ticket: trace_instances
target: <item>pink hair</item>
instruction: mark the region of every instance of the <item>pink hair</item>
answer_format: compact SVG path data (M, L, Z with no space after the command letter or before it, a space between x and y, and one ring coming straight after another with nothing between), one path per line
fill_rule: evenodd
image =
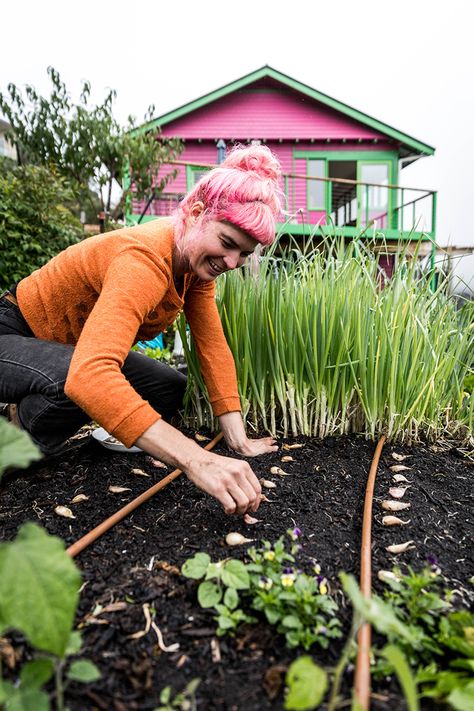
M185 231L186 221L190 215L192 206L197 202L202 202L204 206L204 220L226 221L239 228L263 245L270 245L275 237L275 221L283 211L283 194L278 185L281 168L279 161L266 146L252 145L248 147L235 147L228 155L222 165L210 171L203 176L181 202L175 214L178 244L182 239Z

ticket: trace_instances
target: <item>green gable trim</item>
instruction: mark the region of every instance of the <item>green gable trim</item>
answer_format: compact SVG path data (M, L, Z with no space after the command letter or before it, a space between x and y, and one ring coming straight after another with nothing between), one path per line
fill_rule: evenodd
M268 66L265 66L201 97L134 129L131 134L141 133L161 127L232 93L245 88L256 81L268 77L333 109L359 122L400 142L418 154L427 155L434 155L435 148L397 130L389 125L353 108L348 105L310 87Z

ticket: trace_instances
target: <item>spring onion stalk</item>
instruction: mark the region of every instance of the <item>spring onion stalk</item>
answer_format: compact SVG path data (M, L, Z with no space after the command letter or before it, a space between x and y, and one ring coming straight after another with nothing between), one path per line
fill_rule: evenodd
M474 304L466 303L462 308L448 296L446 282L441 280L435 292L431 289L432 273L422 273L417 257L419 244L409 256L406 245L400 244L396 270L389 280L382 273L374 247L359 240L347 245L337 238L325 239L322 245L310 240L303 248L292 242L281 254L276 244L258 262L224 275L218 280L217 301L226 337L235 358L243 416L254 431L267 431L274 435L301 434L322 437L359 431L374 440L384 432L391 441L411 442L423 437L433 440L448 433L465 439L473 436L474 396L464 391L463 383L474 368ZM188 342L185 323L182 317L179 326L188 364L189 380L185 404L185 419L190 426L213 426L213 418L192 339Z

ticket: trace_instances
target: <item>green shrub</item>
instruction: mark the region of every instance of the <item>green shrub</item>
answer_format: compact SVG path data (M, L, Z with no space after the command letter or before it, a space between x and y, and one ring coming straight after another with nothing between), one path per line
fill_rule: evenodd
M61 250L83 238L83 231L80 223L65 205L73 198L65 182L44 168L29 166L17 166L10 170L7 164L0 162L0 290L4 289L40 267Z

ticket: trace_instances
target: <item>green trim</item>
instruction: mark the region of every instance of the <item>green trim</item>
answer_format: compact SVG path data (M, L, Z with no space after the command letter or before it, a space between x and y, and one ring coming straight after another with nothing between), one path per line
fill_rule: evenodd
M336 227L329 225L319 225L316 230L327 237L335 234L350 238L354 238L358 237L366 239L372 239L375 237L388 240L411 240L432 241L434 237L430 234L421 232L405 231L401 231L397 229L379 229L375 230L371 229L365 230L355 227ZM316 225L312 225L307 223L303 224L277 223L275 232L279 233L293 235L309 235L316 229ZM137 224L140 214L129 214L130 221L127 225L133 225ZM141 224L158 219L165 219L161 217L146 215L142 219Z
M348 161L353 160L355 161L362 160L383 159L398 160L398 155L396 151L346 151L342 150L326 151L303 151L293 150L293 155L296 159L301 158L305 159L312 158L322 158L333 161Z
M347 105L292 78L267 65L198 98L138 127L132 131L132 135L159 128L232 93L245 88L249 85L261 79L268 77L333 109L395 140L399 141L414 152L423 155L434 155L435 148L398 130L393 127Z

